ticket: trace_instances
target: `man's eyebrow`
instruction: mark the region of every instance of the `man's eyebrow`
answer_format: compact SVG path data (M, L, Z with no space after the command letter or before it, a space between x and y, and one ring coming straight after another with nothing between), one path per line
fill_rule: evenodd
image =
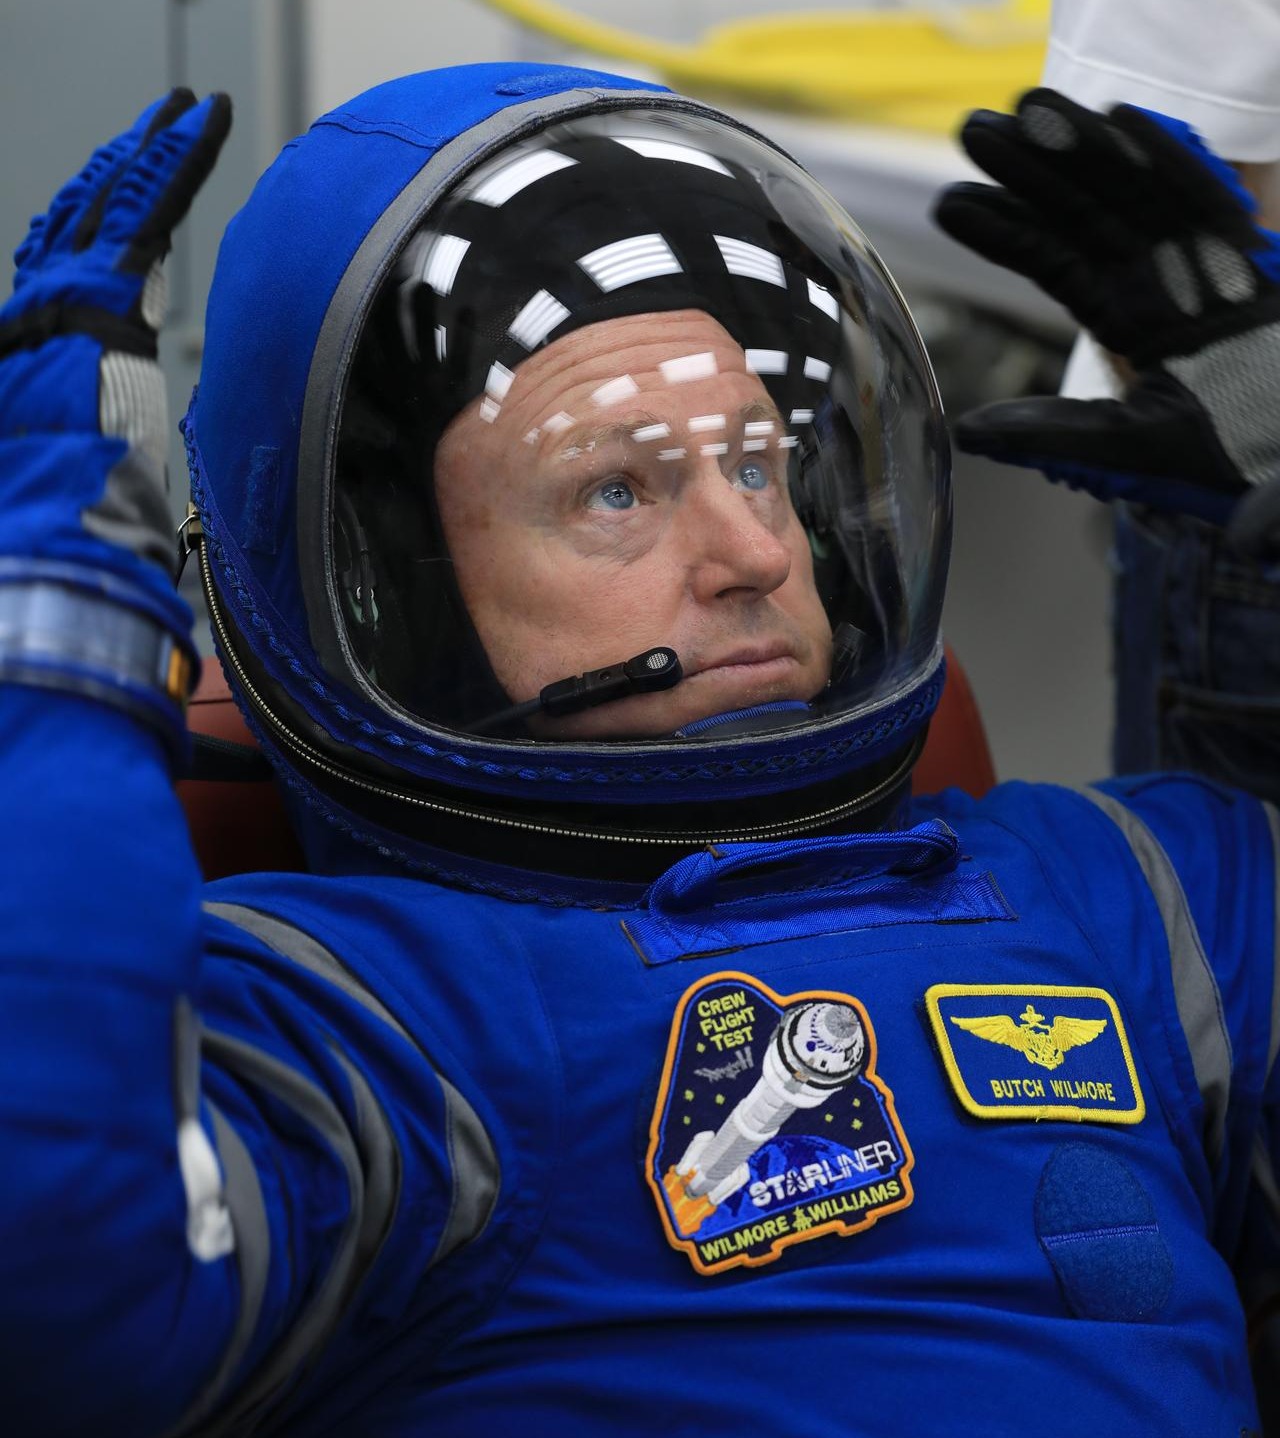
M658 417L643 411L629 413L624 419L596 426L584 425L576 427L566 434L556 435L558 453L560 458L574 458L598 445L635 440L641 442L666 437L670 432L668 425Z
M780 412L771 400L754 399L740 407L737 417L744 427L748 425L761 425L766 422L770 423L781 433L784 428ZM752 430L752 433L765 433L761 430Z

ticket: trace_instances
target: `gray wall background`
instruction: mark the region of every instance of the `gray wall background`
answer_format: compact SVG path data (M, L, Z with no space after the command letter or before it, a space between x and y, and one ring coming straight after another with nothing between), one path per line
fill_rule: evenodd
M364 87L409 70L482 59L554 57L553 47L466 0L0 0L0 245L10 252L61 181L78 169L95 144L125 127L146 103L176 83L233 94L236 123L219 165L179 236L171 262L172 313L161 347L175 426L198 373L204 298L223 226L282 143L316 115ZM976 688L1001 777L1079 782L1105 773L1111 698L1106 620L1109 592L1106 515L1092 500L1051 487L1038 476L958 459L956 473L956 536L945 628ZM1059 318L1036 315L1015 333L982 323L990 306L1019 312L1017 291L998 273L964 272L958 252L929 233L923 214L937 178L965 166L938 144L919 168L906 141L786 119L784 143L837 193L903 279L934 353L950 409L1018 385L1045 359L1035 336L1061 348L1067 331ZM691 38L707 25L735 16L786 10L788 0L653 0L641 10L621 0L569 0L580 12L670 39ZM171 460L175 522L185 510L185 469L176 435ZM858 153L881 155L880 174L845 163ZM974 311L955 306L957 284L973 288ZM768 132L767 115L751 118Z

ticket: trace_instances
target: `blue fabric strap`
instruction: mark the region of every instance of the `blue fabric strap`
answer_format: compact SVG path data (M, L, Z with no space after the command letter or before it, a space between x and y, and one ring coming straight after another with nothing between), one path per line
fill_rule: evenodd
M184 760L188 743L184 712L196 671L197 657L188 637L175 634L162 620L152 601L128 584L103 572L54 561L0 559L0 681L61 690L122 708L158 731L176 765Z
M753 871L766 871L782 863L788 867L787 890L794 888L796 867L823 872L835 877L926 872L953 868L959 852L959 840L946 824L935 819L906 831L861 833L772 842L739 842L719 844L678 861L650 887L647 904L655 912L674 913L689 912L714 901L718 891L726 898L725 880ZM761 888L757 879L753 892Z
M827 836L780 843L739 843L719 845L679 861L649 888L644 910L621 921L623 931L646 964L655 965L790 939L897 924L1005 921L1017 918L989 873L956 873L960 842L947 825L935 819L906 831Z

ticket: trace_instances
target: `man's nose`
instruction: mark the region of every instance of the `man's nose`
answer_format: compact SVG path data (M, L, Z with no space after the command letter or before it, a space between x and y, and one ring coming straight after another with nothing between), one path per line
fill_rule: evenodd
M690 564L694 596L704 603L723 598L748 600L765 596L780 587L789 576L792 555L760 510L761 500L736 487L719 470L699 477L686 514L685 537L690 547Z

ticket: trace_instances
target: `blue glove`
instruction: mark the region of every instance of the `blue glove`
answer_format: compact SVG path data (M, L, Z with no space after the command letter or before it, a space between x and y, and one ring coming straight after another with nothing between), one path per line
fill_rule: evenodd
M190 611L173 590L174 541L166 494L167 408L163 377L156 360L156 336L167 303L162 263L172 234L210 170L230 126L230 100L220 94L197 103L190 91L177 90L145 111L132 128L98 150L37 219L17 252L13 296L0 312L0 679L61 689L125 708L156 726L176 751L185 743L183 709L195 670Z
M1184 123L1128 105L1097 115L1049 89L1024 95L1014 116L976 111L961 131L964 148L998 186L962 183L945 190L934 212L942 229L980 254L1035 281L1105 347L1128 362L1135 376L1122 400L1085 401L1048 397L997 402L962 416L955 429L960 449L1031 467L1104 499L1121 498L1225 525L1238 546L1255 553L1280 552L1280 238L1256 224L1254 203L1233 172Z

